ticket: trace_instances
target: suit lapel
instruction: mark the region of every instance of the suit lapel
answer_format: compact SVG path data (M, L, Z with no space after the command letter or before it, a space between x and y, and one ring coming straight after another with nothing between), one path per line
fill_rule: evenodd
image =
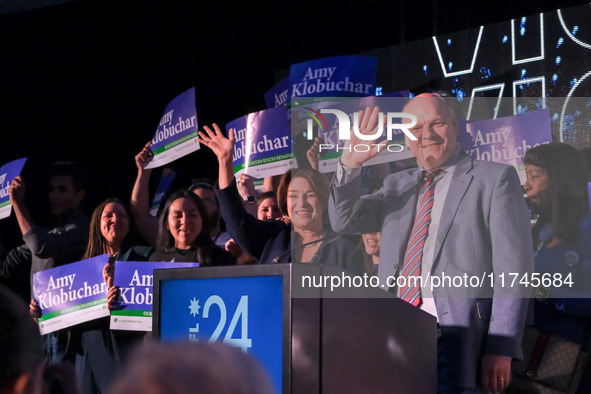
M386 203L388 208L386 222L395 227L390 229L385 233L396 234L406 230L404 236L396 236L386 241L391 243L391 248L386 248L391 254L386 261L391 261L392 266L388 267L388 275L395 275L399 265L403 260L408 240L413 224L418 195L419 183L418 168L396 179L396 183L391 189L393 193L388 196Z
M439 254L458 210L461 202L465 195L470 184L471 184L473 176L467 173L472 169L472 159L464 153L464 157L459 161L455 168L442 211L434 247L434 261L431 272L439 262Z

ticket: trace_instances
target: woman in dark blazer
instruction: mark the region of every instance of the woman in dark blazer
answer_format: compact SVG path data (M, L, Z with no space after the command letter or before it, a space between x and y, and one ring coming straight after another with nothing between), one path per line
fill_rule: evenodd
M230 130L228 139L223 135L218 126L213 124L214 131L205 126L205 132L199 132L200 142L209 147L217 155L219 163L219 174L217 195L228 232L246 251L262 263L296 262L338 266L352 274L363 275L363 258L356 242L343 236L339 237L330 228L327 214L329 183L325 176L315 170L307 169L289 170L282 177L277 194L277 199L282 212L290 220L259 220L245 210L236 186L232 163L232 153L234 149L234 131Z

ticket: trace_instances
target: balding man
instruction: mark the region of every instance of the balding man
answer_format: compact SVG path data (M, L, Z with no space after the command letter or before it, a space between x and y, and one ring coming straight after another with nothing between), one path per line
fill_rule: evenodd
M416 116L417 124L409 128L415 139L406 138L406 142L417 159L417 167L387 176L382 187L376 194L361 197L360 166L378 153L377 148L369 152L343 151L331 188L330 217L335 232L343 229L351 217L355 203L361 198L363 209L370 212L364 216L379 223L361 223L381 230L381 250L378 276L383 284L390 277L398 278L400 287L389 289L401 298L435 316L438 322L438 393L499 392L508 385L512 358L522 358L521 342L528 302L519 289L504 288L498 279L492 287L489 280L481 287L465 281L431 289L428 279L459 278L497 278L501 275L532 272L533 260L528 212L517 173L511 166L471 159L458 145L457 138L459 131L455 114L444 98L437 94L422 94L409 101L402 111ZM374 135L379 110L369 108L360 115L360 132ZM350 146L369 141L360 139L352 133ZM421 277L422 283L406 279Z

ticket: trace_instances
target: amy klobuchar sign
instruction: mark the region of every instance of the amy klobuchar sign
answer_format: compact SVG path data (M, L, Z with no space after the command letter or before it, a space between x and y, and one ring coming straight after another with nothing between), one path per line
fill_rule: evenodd
M533 112L500 118L466 123L465 130L461 130L458 139L460 146L474 159L488 161L511 165L516 168L522 184L524 184L526 179L523 159L527 150L542 144L552 142L550 113L548 108Z
M10 216L12 207L8 191L10 185L15 177L19 176L24 166L27 159L26 158L22 158L10 162L0 167L0 220Z
M150 147L154 155L153 159L148 164L145 168L155 168L169 163L179 158L200 149L200 145L197 139L197 132L198 126L195 101L195 89L191 88L178 96L171 101L166 108L162 116Z
M295 160L292 150L289 114L285 105L249 114L226 124L227 134L230 129L234 129L235 141L233 160L234 174L239 175L243 172L256 178L263 178L268 176L279 175L284 173L295 165Z
M273 108L284 105L288 104L289 81L288 78L285 78L264 94L264 97L267 108Z
M119 287L120 291L119 303L116 307L112 308L110 328L114 329L140 331L152 331L153 280L153 273L154 269L190 267L198 267L200 263L160 262L147 262L115 261L114 285Z
M41 334L45 334L109 315L107 304L108 287L104 281L102 273L104 267L108 262L108 254L99 256L35 273L33 277L33 287L34 297L37 301L42 311L42 315L38 320Z
M289 89L291 98L298 97L361 97L375 94L375 82L377 63L376 57L360 56L342 56L318 59L292 65L289 74Z

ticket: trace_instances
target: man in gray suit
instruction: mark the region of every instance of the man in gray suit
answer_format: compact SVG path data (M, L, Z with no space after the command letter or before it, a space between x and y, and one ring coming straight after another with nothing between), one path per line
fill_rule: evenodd
M334 230L339 231L346 227L352 217L361 215L362 220L356 230L381 228L381 250L378 276L381 284L393 284L392 278L398 278L400 287L388 289L402 298L436 317L438 322L438 392L455 393L479 391L499 392L509 384L512 358L522 358L521 342L528 302L523 288L511 287L507 279L533 271L533 257L528 212L517 173L514 167L471 159L457 144L458 127L455 112L439 94L422 94L408 102L403 111L417 116L417 125L408 128L417 140L405 139L416 158L418 167L390 175L384 181L384 185L377 193L361 197L360 166L378 153L378 147L366 153L344 149L331 186L330 217ZM364 134L373 135L378 121L378 108L368 109L360 117L359 131ZM410 275L424 279L414 289L399 279ZM433 289L430 284L445 277L456 279ZM369 143L352 133L349 146Z

